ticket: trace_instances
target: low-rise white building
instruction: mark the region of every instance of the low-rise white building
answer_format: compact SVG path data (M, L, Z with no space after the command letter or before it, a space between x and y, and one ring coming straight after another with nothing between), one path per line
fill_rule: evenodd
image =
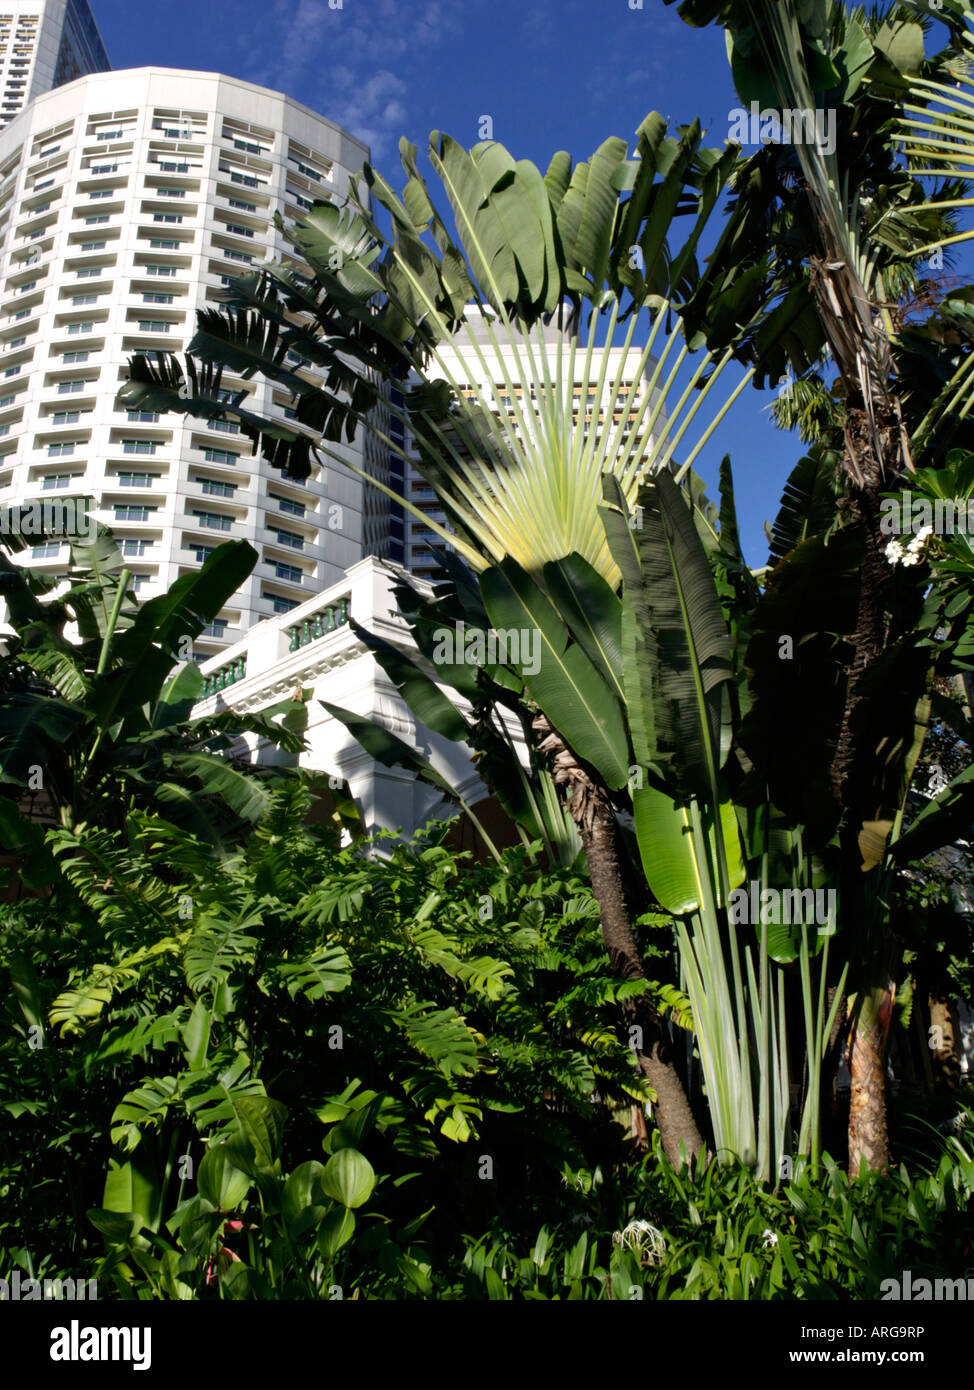
M421 725L367 646L348 625L351 615L359 625L417 659L417 650L395 599L394 586L410 578L404 568L369 556L350 568L342 580L291 612L254 626L237 642L203 665L204 694L194 713L200 717L228 707L244 713L262 711L303 689L313 692L308 701L307 752L300 757L301 765L346 781L367 830L402 830L406 837L432 819L453 813L443 794L406 769L386 766L370 757L342 723L321 706L322 699L379 724L426 758L466 805L474 807L489 797L465 746L450 741ZM248 737L249 754L263 762L280 760L284 756ZM509 727L526 767L527 757L521 727L512 718ZM469 703L449 692L463 713L470 715ZM428 595L430 585L412 579L413 587Z

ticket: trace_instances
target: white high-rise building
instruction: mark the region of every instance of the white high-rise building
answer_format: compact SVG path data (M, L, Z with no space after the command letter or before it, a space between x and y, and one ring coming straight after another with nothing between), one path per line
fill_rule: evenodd
M281 94L217 74L145 67L88 76L39 97L0 134L0 507L58 496L94 496L99 520L112 527L133 572L140 597L162 591L225 539L246 538L261 555L255 571L196 647L200 658L214 654L259 619L283 612L338 581L364 554L388 552L388 520L353 474L334 463L300 484L259 458L234 424L127 410L117 396L133 354L182 353L196 332L196 310L211 306L231 277L294 250L274 224L275 212L292 222L317 199L342 200L369 151L339 127ZM283 419L291 415L291 395L264 380L226 372L222 383L229 393L248 392L247 408ZM68 549L53 542L27 552L27 561L57 575L65 571ZM389 464L375 443L362 436L341 455L380 472ZM313 378L307 365L293 358L286 365Z
M108 71L111 65L95 20L87 0L5 0L0 0L0 129L10 122L32 99L86 74Z

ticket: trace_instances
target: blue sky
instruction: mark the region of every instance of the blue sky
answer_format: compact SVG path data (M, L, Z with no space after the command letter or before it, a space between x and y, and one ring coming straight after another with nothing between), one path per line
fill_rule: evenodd
M482 116L491 116L494 139L544 168L554 151L567 148L576 159L586 158L609 134L629 139L645 114L654 109L678 125L698 115L717 147L727 138L729 111L738 104L730 78L721 30L691 30L663 0L643 0L643 9L630 9L630 0L345 0L269 0L167 0L160 6L133 9L131 0L90 0L114 67L156 65L219 71L282 91L333 119L371 144L374 162L396 188L402 186L396 146L404 133L422 150L432 129L446 131L468 147L478 141ZM797 438L774 430L767 415L771 394L747 389L712 439L697 465L716 499L716 470L725 451L732 455L745 552L752 566L768 558L762 523L774 517L784 480L803 450Z

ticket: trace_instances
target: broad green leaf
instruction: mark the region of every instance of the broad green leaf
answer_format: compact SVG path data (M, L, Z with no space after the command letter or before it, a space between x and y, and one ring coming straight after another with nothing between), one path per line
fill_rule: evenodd
M564 559L547 563L542 570L545 586L572 635L622 702L625 698L622 683L622 603L606 581L582 556L574 553Z
M326 1259L332 1259L337 1253L354 1235L356 1221L353 1211L347 1208L351 1205L360 1205L356 1203L346 1205L330 1212L324 1219L318 1229L317 1240L318 1249Z
M246 1096L232 1098L233 1107L242 1129L254 1149L259 1167L271 1168L280 1155L287 1110L286 1106L265 1096Z
M355 1149L347 1147L340 1150L330 1158L321 1177L321 1185L326 1195L348 1208L358 1208L368 1200L375 1186L376 1178L374 1171L367 1158Z
M711 861L709 866L699 862L695 848L689 810L649 783L633 789L633 807L636 836L644 871L654 897L666 911L679 915L699 911L706 900L703 891L704 876L709 876L710 890L718 905L722 905L715 830L712 825L707 825ZM720 836L729 879L729 891L745 882L746 873L736 815L731 802L724 802L720 809Z
M151 1161L141 1163L135 1158L120 1164L112 1158L106 1177L103 1198L103 1208L109 1211L121 1213L134 1213L139 1217L141 1225L151 1230L157 1230L162 1212L162 1200Z
M232 1211L243 1201L252 1185L252 1179L233 1163L224 1145L220 1144L207 1150L200 1163L197 1178L198 1191L203 1198L211 1203L213 1207L221 1211Z
M324 1170L324 1165L316 1160L308 1160L297 1167L289 1176L284 1186L282 1197L283 1212L290 1223L296 1221L306 1209L320 1203L322 1192L321 1180Z
M620 707L612 691L580 645L570 645L568 628L550 599L511 557L483 573L481 580L484 600L494 628L539 634L538 670L527 670L523 660L518 669L530 694L575 754L596 768L611 789L622 788L629 776L628 745Z

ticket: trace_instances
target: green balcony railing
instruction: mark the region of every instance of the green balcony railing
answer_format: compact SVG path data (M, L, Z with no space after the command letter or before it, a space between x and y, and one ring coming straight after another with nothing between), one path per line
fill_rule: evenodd
M287 630L290 638L288 651L293 652L348 623L350 612L350 595L346 595Z
M199 699L204 699L243 679L246 673L246 656L244 655L230 662L204 677L201 693Z

